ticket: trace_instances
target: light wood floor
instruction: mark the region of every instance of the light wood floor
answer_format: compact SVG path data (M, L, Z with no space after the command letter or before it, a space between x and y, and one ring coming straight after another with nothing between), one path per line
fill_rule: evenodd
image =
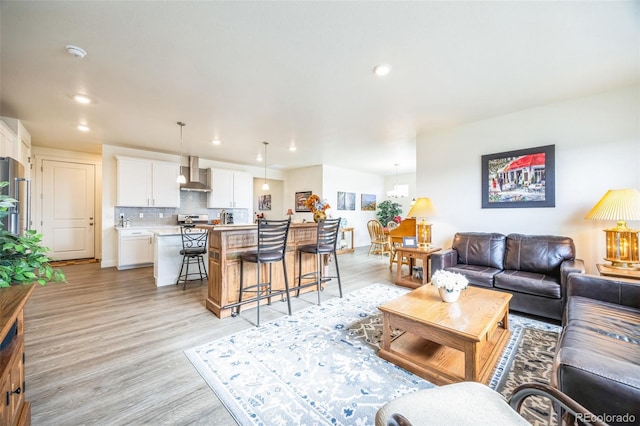
M255 310L250 308L235 318L219 319L205 308L206 284L190 283L185 292L176 286L154 287L152 267L118 272L115 268L101 269L98 264L63 266L69 283L56 283L37 288L26 308L26 397L32 404L32 421L34 425L143 424L184 425L188 424L231 425L236 423L182 352L187 349L254 326ZM392 283L394 276L389 270L387 257L367 256L368 247L361 247L354 253L339 255L343 288L345 294L375 282ZM266 322L286 314L286 303L275 302L261 311L261 321ZM291 300L294 313L316 303L317 293L313 292ZM322 293L323 300L338 296L337 283L333 280Z

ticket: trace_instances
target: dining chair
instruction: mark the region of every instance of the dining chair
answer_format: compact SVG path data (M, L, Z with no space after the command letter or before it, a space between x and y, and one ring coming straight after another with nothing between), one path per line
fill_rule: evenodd
M373 252L374 254L378 254L382 255L387 254L391 254L391 250L388 236L384 233L384 229L382 225L378 220L373 219L367 222L367 226L370 237L370 246L368 254L369 255Z

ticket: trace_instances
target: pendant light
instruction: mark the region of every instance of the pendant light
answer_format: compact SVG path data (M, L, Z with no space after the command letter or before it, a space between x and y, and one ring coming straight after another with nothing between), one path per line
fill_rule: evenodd
M268 142L265 141L263 142L264 146L264 182L262 186L262 190L269 190L269 186L267 182L267 148Z
M183 122L177 122L177 123L180 127L180 164L181 162L182 155L183 149L183 128L186 124ZM181 169L179 165L180 170L178 171L180 172L176 180L177 184L185 184L186 182L186 177L182 174Z
M401 196L398 186L398 171L399 163L395 163L395 167L396 171L395 176L395 185L393 190L388 192L387 195L390 198L400 198Z

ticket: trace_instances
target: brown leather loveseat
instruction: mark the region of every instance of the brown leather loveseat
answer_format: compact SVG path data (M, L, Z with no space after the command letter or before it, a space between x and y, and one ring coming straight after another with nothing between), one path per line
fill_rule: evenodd
M640 420L640 283L636 281L603 277L585 274L572 274L568 277L567 294L568 300L563 319L563 329L554 359L552 385L610 424L637 424Z
M451 248L431 255L432 272L443 269L464 274L472 285L490 288L511 293L510 309L560 321L566 301L566 288L567 276L573 272L584 273L584 261L575 258L575 247L572 238L558 236L511 234L465 232L455 234Z

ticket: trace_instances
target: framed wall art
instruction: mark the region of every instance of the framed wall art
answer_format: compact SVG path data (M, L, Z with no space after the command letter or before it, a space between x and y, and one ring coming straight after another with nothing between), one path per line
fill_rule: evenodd
M361 194L361 210L366 211L375 211L377 207L376 199L376 195L374 194Z
M312 211L305 205L306 200L310 195L311 197L312 191L304 191L302 192L296 192L295 195L295 211L298 212L308 212Z
M520 208L543 207L555 207L555 144L487 155L482 155L482 208Z
M258 205L258 209L261 210L271 210L271 195L269 194L267 195L263 195L259 196Z
M347 192L337 192L337 210L355 210L355 193Z

